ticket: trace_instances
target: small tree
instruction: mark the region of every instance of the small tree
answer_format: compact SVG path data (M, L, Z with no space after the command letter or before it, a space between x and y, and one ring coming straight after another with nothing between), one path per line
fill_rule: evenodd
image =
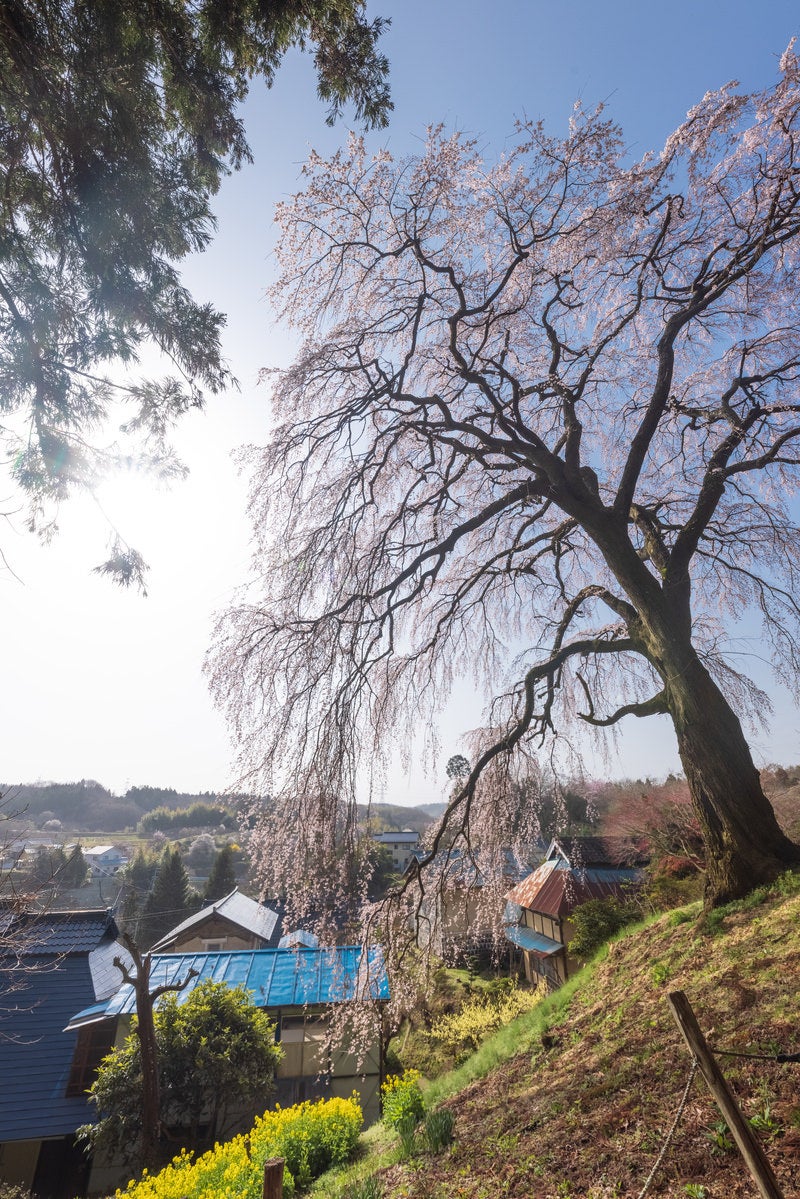
M198 1148L229 1135L239 1126L250 1125L254 1116L265 1108L273 1088L274 1073L282 1053L276 1044L274 1024L254 1003L244 987L233 988L206 980L197 984L188 996L164 995L153 1015L158 1081L162 1157L169 1157L179 1148ZM80 1136L96 1149L102 1148L134 1165L143 1164L142 1123L143 1082L142 1053L135 1020L131 1035L105 1059L89 1094L100 1115L98 1123L81 1129Z
M236 880L233 848L228 844L221 848L215 859L205 888L204 899L207 903L212 903L229 894L236 886Z
M36 887L54 884L56 877L65 865L66 856L62 847L53 847L39 846L29 868L29 876L31 884Z
M217 854L216 844L213 836L208 833L202 833L193 840L185 856L186 862L192 867L195 872L202 872L212 866Z
M63 887L74 888L83 886L87 879L89 868L80 845L76 845L70 853L66 855L64 864L58 875L58 881Z
M124 887L120 914L120 918L125 928L133 929L149 895L158 866L158 858L140 846L122 874Z

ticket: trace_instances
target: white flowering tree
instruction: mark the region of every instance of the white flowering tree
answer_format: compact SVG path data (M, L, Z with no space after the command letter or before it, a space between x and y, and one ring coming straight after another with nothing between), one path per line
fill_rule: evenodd
M358 139L328 161L312 155L301 192L280 208L282 276L274 291L285 319L306 338L294 365L274 380L277 426L270 445L250 453L261 596L231 608L219 625L212 683L241 740L243 775L272 794L271 865L309 879L350 825L359 775L390 740L434 716L459 672L471 672L491 697L468 775L457 782L437 845L507 833L515 815L504 802L516 764L582 726L608 731L620 722L659 713L670 716L707 850L707 899L713 903L736 897L800 859L766 799L740 722L763 715L768 701L730 662L730 627L745 610L758 614L780 678L794 688L800 666L797 587L800 537L795 521L800 443L800 67L790 46L774 88L747 96L731 85L706 95L658 153L632 163L619 131L601 112L576 111L564 139L525 121L510 153L488 165L472 140L433 128L420 155L396 163L386 151L370 159Z

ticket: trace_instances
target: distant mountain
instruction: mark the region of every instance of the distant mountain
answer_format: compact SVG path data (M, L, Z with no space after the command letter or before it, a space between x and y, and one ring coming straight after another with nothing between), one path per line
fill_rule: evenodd
M439 820L445 811L448 805L444 802L432 803L423 805L419 810L427 814L434 820Z
M210 792L181 794L173 789L147 786L130 787L123 796L116 796L96 780L85 779L68 783L0 784L0 795L7 797L3 814L16 817L37 827L52 819L60 820L64 827L76 831L117 832L136 827L142 817L156 809L188 809L200 805L230 810L235 809L237 797ZM399 830L408 828L421 832L439 815L444 805L428 805L424 807L407 807L391 804L358 805L359 821L364 825L368 819L382 829Z

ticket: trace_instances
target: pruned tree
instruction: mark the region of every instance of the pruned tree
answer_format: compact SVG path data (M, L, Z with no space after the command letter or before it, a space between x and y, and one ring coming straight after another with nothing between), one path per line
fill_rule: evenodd
M92 1087L92 1096L106 1095L108 1074L112 1076L121 1059L136 1072L133 1080L126 1076L124 1090L135 1115L126 1119L115 1111L83 1133L93 1144L102 1142L104 1135L121 1151L134 1154L137 1147L141 1156L141 1165L150 1168L157 1164L159 1143L162 1135L162 1116L159 1054L157 1047L154 1005L164 994L182 991L198 973L191 967L182 981L151 987L152 958L149 953L142 955L135 941L124 933L121 939L131 957L135 972L130 971L129 962L116 955L113 965L120 971L123 981L134 989L136 1004L136 1023L127 1047L115 1052L113 1064L109 1061Z
M313 51L320 94L333 121L348 100L366 125L384 125L391 107L386 80L389 65L377 46L384 21L367 19L361 0L249 2L165 0L157 5L109 0L7 0L0 9L0 229L0 368L4 450L17 481L30 499L32 524L47 532L51 504L77 488L94 488L103 472L131 452L119 443L97 444L97 426L102 417L124 410L124 432L144 435L139 459L165 478L182 469L168 446L168 434L176 418L232 381L221 354L222 313L193 299L182 283L175 263L208 244L215 225L210 203L224 176L251 157L238 108L255 76L271 83L287 51L294 47ZM145 563L119 538L101 569L123 583L141 582ZM134 378L143 347L148 343L162 353L169 367L162 378Z
M632 162L618 128L602 113L576 110L562 139L526 120L508 154L488 164L470 139L433 128L420 155L396 163L385 150L370 159L357 138L327 161L311 156L300 194L280 207L282 275L273 292L287 321L307 337L295 363L274 382L278 425L268 448L250 452L261 598L232 607L219 624L212 684L240 740L247 786L271 790L276 807L271 853L297 872L335 833L337 804L352 804L360 771L381 752L387 731L404 734L433 716L457 674L469 670L494 699L443 825L470 837L507 821L507 791L518 761L569 741L571 728L611 730L624 719L669 715L707 851L707 901L727 901L800 860L765 797L740 721L767 713L767 698L731 664L725 632L745 610L759 617L780 678L796 690L800 664L797 590L800 538L795 518L800 444L800 68L790 46L773 88L746 96L730 84L705 96L658 152Z

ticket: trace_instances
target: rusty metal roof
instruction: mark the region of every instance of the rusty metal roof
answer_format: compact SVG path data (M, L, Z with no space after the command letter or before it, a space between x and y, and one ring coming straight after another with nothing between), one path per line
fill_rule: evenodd
M555 859L549 858L530 875L508 893L508 900L524 908L558 918L566 917L580 904L592 899L603 899L619 895L624 889L638 881L641 872L630 868L572 868L563 858Z

